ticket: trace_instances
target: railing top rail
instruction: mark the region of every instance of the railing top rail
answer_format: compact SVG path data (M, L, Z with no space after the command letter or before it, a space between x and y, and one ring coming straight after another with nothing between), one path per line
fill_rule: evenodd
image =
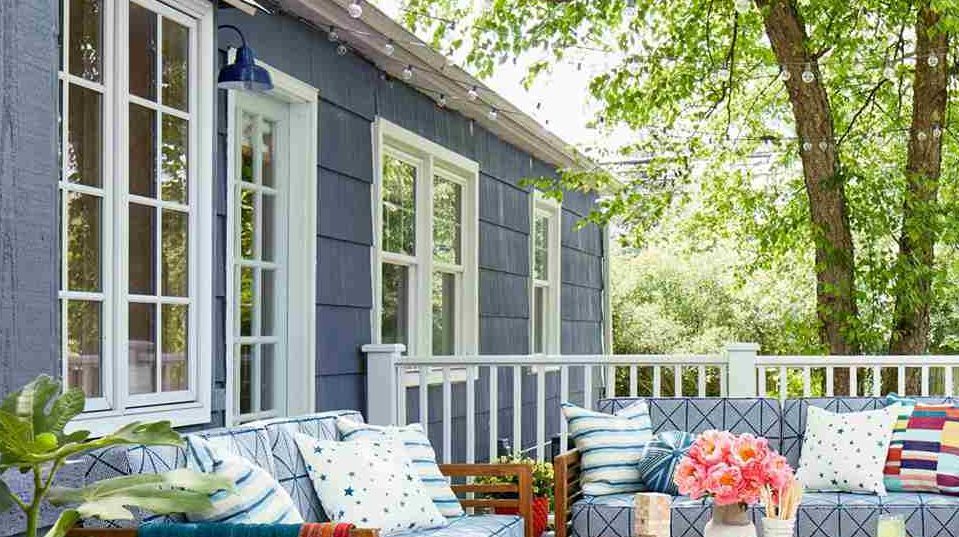
M756 359L756 365L763 367L777 366L796 367L847 367L898 366L902 365L913 367L918 366L959 365L959 355L856 355L842 356L838 355L818 356L781 356L759 355Z
M403 357L397 360L396 364L402 366L463 366L476 365L521 366L537 365L554 366L572 366L593 365L616 366L694 365L718 366L727 363L723 355L469 355L467 356L419 356Z

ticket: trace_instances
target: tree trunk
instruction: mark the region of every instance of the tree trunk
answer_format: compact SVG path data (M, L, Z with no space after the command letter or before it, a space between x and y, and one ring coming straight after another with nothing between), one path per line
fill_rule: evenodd
M765 30L779 63L789 70L790 76L785 80L799 138L805 186L808 198L815 245L815 269L817 280L817 314L820 325L820 338L832 354L844 355L858 353L858 345L850 337L849 327L858 314L855 298L854 252L844 189L844 180L839 172L838 156L829 101L819 71L817 58L806 49L807 36L803 21L793 0L756 0L765 15ZM816 78L809 82L803 81L800 73L810 70Z
M936 28L940 15L925 1L918 11L916 26L916 59L913 96L913 111L906 166L906 185L903 202L903 216L899 247L894 317L889 346L890 354L921 354L926 352L930 327L931 284L934 271L934 250L938 234L938 190L941 171L942 141L947 101L948 67L948 36ZM939 62L932 67L928 61L934 54Z

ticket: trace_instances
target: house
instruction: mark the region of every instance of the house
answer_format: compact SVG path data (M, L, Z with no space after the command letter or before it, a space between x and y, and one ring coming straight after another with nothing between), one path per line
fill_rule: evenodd
M366 2L359 18L351 17L347 0L259 0L269 14L242 0L213 3L207 0L15 0L0 4L0 100L0 389L7 392L40 373L54 374L89 395L82 425L100 433L132 419L169 419L183 428L209 428L269 417L338 408L367 409L365 343L405 343L409 356L476 355L596 354L608 349L604 230L592 224L577 226L596 198L572 191L559 203L536 194L521 179L556 175L558 168L577 165L577 155L566 144ZM242 35L275 85L267 92L216 89L218 69L232 62ZM504 432L514 409L507 375L499 385L506 394L498 410ZM431 375L403 377L409 389ZM557 383L547 382L549 396L558 403ZM486 440L478 443L477 457L489 456ZM512 383L536 390L532 377ZM516 443L529 449L533 435Z

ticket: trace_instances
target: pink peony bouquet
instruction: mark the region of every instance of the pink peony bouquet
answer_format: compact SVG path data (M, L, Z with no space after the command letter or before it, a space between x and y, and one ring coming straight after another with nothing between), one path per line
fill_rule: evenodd
M724 431L708 430L699 435L687 454L678 464L674 476L680 494L696 499L711 495L716 505L753 504L760 500L760 491L767 486L776 492L793 481L794 473L784 457L770 448L766 439L748 434L737 435Z

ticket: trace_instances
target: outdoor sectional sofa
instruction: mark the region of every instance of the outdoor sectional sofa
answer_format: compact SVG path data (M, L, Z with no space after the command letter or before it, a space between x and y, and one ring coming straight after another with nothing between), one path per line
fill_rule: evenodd
M882 408L885 399L869 397L859 398L837 397L780 400L764 398L648 398L654 431L678 430L696 433L709 429L728 430L738 433L748 432L768 438L772 446L786 456L794 467L798 464L803 442L807 410L811 405L835 412L850 412ZM895 514L905 517L907 532L912 537L959 537L959 497L928 493L893 493L885 497L844 493L806 493L797 517L797 537L875 537L877 519L880 514ZM578 488L578 454L573 450L556 457L556 521L567 520L567 525L558 523L556 537L632 537L634 493L595 497L583 497ZM707 501L675 497L671 509L671 537L702 537L704 524L710 519L711 507ZM635 402L637 398L600 399L597 410L612 413ZM761 533L761 508L753 507L750 513ZM949 398L918 398L922 402L943 403L959 403Z
M293 438L293 433L303 433L325 440L339 440L335 423L337 417L345 416L355 421L364 421L360 412L348 410L327 412L292 418L282 418L238 427L203 431L193 433L230 452L248 459L268 471L289 493L306 522L322 522L327 520ZM516 507L520 515L475 514L451 519L449 524L442 528L402 533L403 537L528 537L531 499L531 471L528 466L517 464L452 464L439 466L442 472L454 480L483 475L516 476L519 484L510 489L516 500L462 499L463 507L487 508L492 507ZM83 471L84 480L89 482L121 475L161 472L187 466L187 450L168 446L134 446L108 449L87 457ZM174 517L142 516L131 525L180 521ZM453 484L454 493L483 492L484 485ZM74 532L73 537L120 535L112 532L87 531ZM363 530L376 528L361 528L353 537L370 537L376 533ZM122 537L130 535L123 531Z

